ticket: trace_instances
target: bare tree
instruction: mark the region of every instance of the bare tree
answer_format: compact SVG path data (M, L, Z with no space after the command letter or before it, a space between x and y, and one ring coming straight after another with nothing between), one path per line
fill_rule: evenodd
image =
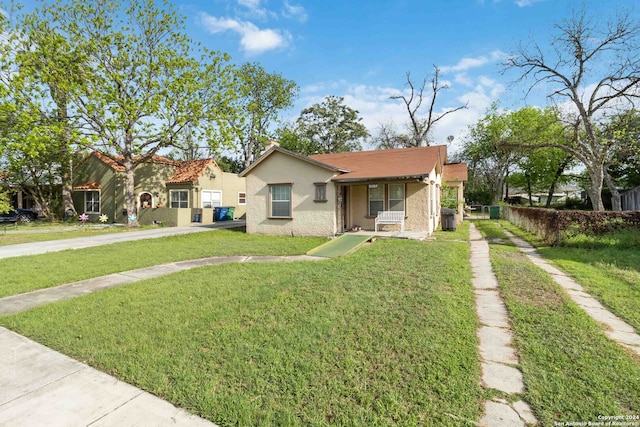
M402 100L409 115L409 121L408 125L410 133L406 146L415 146L430 145L430 141L429 137L434 125L446 116L459 110L467 108L466 104L446 111L439 114L434 111L436 100L439 93L443 90L449 89L449 84L440 82L440 69L434 65L434 73L430 79L425 77L418 88L412 80L410 73L406 72L406 83L410 90L409 95L397 95L389 97L392 99ZM426 116L420 114L427 106Z
M555 145L568 151L583 163L591 181L589 194L594 210L604 210L601 194L607 161L616 146L611 139L602 138L598 133L598 120L604 117L607 112L633 104L640 94L640 26L626 14L619 14L614 20L607 22L591 20L583 9L555 26L557 33L546 50L535 42L532 46L520 46L515 53L508 58L505 65L507 69L519 69L522 73L518 81L531 80L527 94L537 87L542 87L549 91L548 96L556 105L565 103L574 107L570 119L571 123L578 123L579 131L571 143Z

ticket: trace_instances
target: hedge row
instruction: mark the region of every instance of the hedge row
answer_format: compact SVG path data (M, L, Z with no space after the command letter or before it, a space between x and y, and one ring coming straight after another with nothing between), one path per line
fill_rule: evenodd
M505 217L511 222L550 243L559 244L563 237L568 237L580 234L593 235L600 235L632 227L640 228L640 211L631 211L615 212L575 211L563 210L559 211L551 209L508 206L504 210Z

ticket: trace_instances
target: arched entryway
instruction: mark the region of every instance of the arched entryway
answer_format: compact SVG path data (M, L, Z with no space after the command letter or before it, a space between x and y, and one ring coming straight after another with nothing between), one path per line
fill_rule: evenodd
M140 209L151 208L154 206L153 199L153 195L148 192L144 192L139 194L139 207Z

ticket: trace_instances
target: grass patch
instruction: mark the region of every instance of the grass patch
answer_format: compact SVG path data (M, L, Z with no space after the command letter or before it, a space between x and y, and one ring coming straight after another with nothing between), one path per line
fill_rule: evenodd
M34 227L29 224L17 226L8 226L5 230L0 228L0 246L55 240L84 237L89 237L99 235L126 232L131 232L140 231L140 229L133 230L126 227L97 227L87 226L85 229L80 226L70 226L66 227L58 226L42 226Z
M303 254L327 240L322 238L281 237L249 235L238 229L234 230L215 230L183 235L118 243L89 248L13 258L0 259L0 271L2 271L2 280L0 284L0 297L7 296L128 270L145 267L176 261L216 256L247 255L292 255Z
M640 359L607 338L599 325L573 303L547 273L530 263L526 256L513 246L494 244L490 245L491 260L513 325L515 343L520 355L520 363L527 389L525 398L530 403L542 425L554 425L554 422L587 421L597 422L599 414L638 415L638 403L640 399ZM484 223L478 222L478 227L484 228Z
M527 233L519 230L515 231L521 237L531 242L544 257L571 276L584 287L587 292L599 300L602 304L636 329L640 333L640 266L640 244L640 232L634 229L628 231L611 233L598 238L582 235L563 242L562 246L549 246L535 240ZM516 227L510 226L510 230Z
M248 426L405 425L458 426L461 419L478 420L481 410L480 370L477 352L476 321L467 242L419 242L381 239L349 256L318 262L221 265L204 267L101 292L0 319L0 323L49 346L110 373L219 424Z

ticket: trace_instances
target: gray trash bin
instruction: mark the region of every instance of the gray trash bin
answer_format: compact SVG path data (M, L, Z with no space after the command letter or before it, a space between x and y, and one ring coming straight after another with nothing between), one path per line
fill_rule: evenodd
M441 211L441 227L443 231L456 231L456 209L442 208Z

